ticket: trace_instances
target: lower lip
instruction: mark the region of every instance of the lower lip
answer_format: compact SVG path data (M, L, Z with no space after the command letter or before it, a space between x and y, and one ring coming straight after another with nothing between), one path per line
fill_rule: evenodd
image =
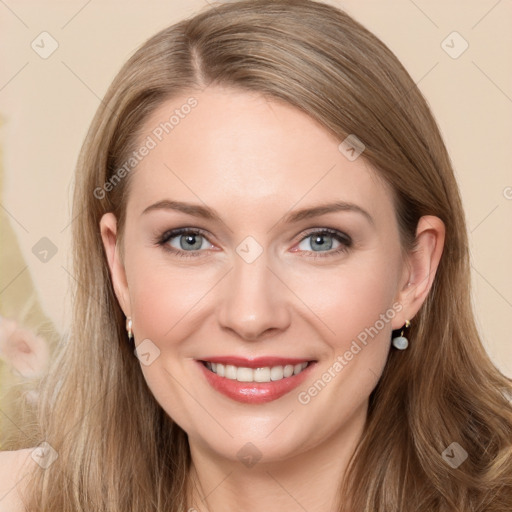
M210 385L217 391L232 399L242 403L258 404L265 403L276 400L289 392L298 386L306 379L315 363L311 361L308 366L298 374L276 381L272 381L263 383L251 382L242 382L222 377L211 371L201 362L197 361L202 371Z

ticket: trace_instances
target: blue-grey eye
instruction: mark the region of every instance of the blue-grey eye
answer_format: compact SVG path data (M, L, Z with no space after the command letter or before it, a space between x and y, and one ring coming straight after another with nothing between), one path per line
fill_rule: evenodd
M299 244L299 249L307 251L319 252L328 251L332 249L336 249L342 244L335 238L339 238L329 233L316 232L318 233L313 233L305 237Z
M170 237L167 243L173 247L177 249L188 251L188 250L192 251L209 248L211 244L209 244L205 237L197 233L189 233L181 234L174 236ZM176 244L177 241L178 247Z

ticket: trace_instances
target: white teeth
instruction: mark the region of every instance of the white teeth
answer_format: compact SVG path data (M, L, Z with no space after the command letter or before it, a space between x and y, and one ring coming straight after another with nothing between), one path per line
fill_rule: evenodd
M294 370L294 366L292 365L286 365L284 368L284 377L289 377L292 375L293 375Z
M233 365L226 365L219 363L206 362L206 367L219 376L234 380L241 382L265 382L276 381L296 375L300 373L308 366L307 362L301 363L294 365L289 364L285 366L279 366L258 368L254 369L245 367L237 367Z
M240 382L252 382L253 380L253 370L250 368L242 367L238 367L236 376L236 380Z
M237 376L237 367L236 367L232 365L226 365L225 368L225 377L232 380L236 380Z
M284 375L284 370L282 366L275 366L277 367L272 367L270 371L270 377L272 381L275 381L283 379Z
M308 364L307 362L303 362L305 363L300 363L296 365L294 365L294 375L296 375L302 371L304 369L305 369Z
M258 368L253 370L254 377L254 381L257 382L270 382L271 378L271 371L269 367L266 367L262 368Z

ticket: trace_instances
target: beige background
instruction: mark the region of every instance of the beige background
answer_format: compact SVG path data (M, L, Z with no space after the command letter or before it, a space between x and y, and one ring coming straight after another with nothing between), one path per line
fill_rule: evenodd
M62 333L66 330L70 312L68 285L71 187L74 167L81 143L99 101L120 66L143 41L160 29L207 6L204 0L181 1L177 0L134 2L106 0L78 1L6 1L0 2L1 65L0 72L0 143L2 147L4 172L0 212L2 220L11 222L25 261L19 268L1 268L3 288L14 286L21 275L29 271L45 313ZM425 95L438 121L453 161L466 209L471 246L474 305L486 347L500 369L512 377L512 171L511 135L512 131L512 2L504 0L454 1L399 0L395 1L330 1L346 10L383 40L397 55ZM456 30L470 46L459 58L453 59L443 49L440 43ZM58 50L44 60L30 46L44 30L58 42ZM42 237L48 237L59 250L46 264L38 261L31 249ZM451 36L446 43L458 50L462 41Z

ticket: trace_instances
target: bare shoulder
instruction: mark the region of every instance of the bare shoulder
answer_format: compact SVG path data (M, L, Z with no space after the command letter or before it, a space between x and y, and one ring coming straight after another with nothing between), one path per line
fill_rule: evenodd
M12 451L0 451L0 512L23 512L24 508L20 500L19 494L25 486L28 479L28 473L32 471L36 463L31 456L32 448Z

